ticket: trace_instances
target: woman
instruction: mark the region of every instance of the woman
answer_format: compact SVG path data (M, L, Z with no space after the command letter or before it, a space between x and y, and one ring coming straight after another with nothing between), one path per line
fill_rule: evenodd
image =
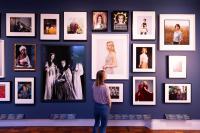
M138 101L153 101L153 93L148 90L148 85L147 81L141 81L139 85L138 86L138 90L135 94L135 100Z
M177 45L175 44L181 44L182 39L183 37L182 38L182 33L180 29L180 25L178 24L175 25L175 30L173 36L173 44Z
M147 26L146 18L144 18L142 23L141 26L140 31L140 35L146 35L148 31Z
M96 22L94 26L94 30L102 30L106 28L105 24L104 23L103 17L100 13L98 16L97 14Z
M26 47L22 45L21 47L20 45L19 51L20 53L16 60L16 67L21 68L31 68L32 67L30 61L30 60L27 53Z
M55 53L50 53L50 56L48 61L46 62L45 67L46 74L45 89L44 100L52 100L53 92L54 87L55 89L55 82L57 74L57 67L55 63Z
M108 118L109 113L110 111L111 105L111 101L110 92L109 88L105 85L104 81L106 78L106 74L104 70L101 70L97 72L96 76L96 80L94 84L93 85L93 98L95 102L94 113L95 118L95 122L93 130L93 133L97 133L98 131L99 125L100 127L100 133L106 133L106 129Z
M144 69L148 69L148 59L147 52L147 48L142 48L141 54L140 55L140 59L139 68Z
M107 44L107 49L108 53L105 60L105 64L103 66L103 70L107 71L105 72L109 74L114 74L114 68L118 67L117 66L116 51L115 52L114 42L112 41L108 41Z

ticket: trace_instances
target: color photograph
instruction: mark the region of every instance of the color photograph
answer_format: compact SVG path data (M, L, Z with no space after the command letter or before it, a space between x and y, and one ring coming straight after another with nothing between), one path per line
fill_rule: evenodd
M4 78L5 76L5 56L4 49L5 51L4 46L4 40L0 40L0 78Z
M106 11L93 11L92 14L92 24L93 22L92 30L95 31L107 31L108 27L108 12Z
M10 97L11 93L10 95L10 89L11 87L10 82L0 82L0 101L10 101Z

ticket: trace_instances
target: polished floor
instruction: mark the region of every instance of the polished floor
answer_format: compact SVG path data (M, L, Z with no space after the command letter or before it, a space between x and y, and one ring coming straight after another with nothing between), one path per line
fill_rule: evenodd
M92 133L92 128L90 127L14 127L10 128L11 127L7 128L0 128L0 133ZM172 130L168 131L170 130L157 131L159 130L153 131L152 131L146 128L142 127L108 127L107 129L107 133L200 133L200 131L192 131Z

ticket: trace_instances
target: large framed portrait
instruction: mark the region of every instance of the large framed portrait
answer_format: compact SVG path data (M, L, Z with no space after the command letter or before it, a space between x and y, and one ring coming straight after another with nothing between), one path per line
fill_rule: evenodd
M85 62L85 47L80 45L73 46L71 45L60 46L54 45L45 45L43 48L44 57L42 63L43 76L42 95L42 100L45 101L59 102L68 101L79 101L84 100L85 96L85 68L84 70Z
M137 40L155 40L155 11L133 11L132 18L133 19L132 22L132 39Z
M127 34L92 34L92 79L95 79L97 71L101 70L105 70L107 74L107 79L128 79L129 77L129 35Z
M133 72L155 72L155 44L133 44Z
M128 11L113 11L112 14L112 31L128 31L128 27L129 13Z
M64 12L64 40L87 40L87 12Z
M168 65L169 71L169 78L186 78L186 56L169 56L168 58L169 62L168 64L169 66Z
M110 91L111 101L114 102L123 102L123 84L121 83L106 83L106 84L108 87Z
M92 27L92 31L107 31L108 29L108 12L106 11L92 11L92 25L93 23Z
M60 30L60 25L59 14L41 14L40 17L40 39L43 40L59 40L60 33L59 28Z
M160 14L160 45L159 49L161 50L180 51L195 51L195 35L196 37L195 28L195 15L193 14Z
M16 77L15 80L15 104L34 104L34 92L35 88L34 81L34 77Z
M30 37L35 36L35 14L33 13L6 13L6 36L19 36L26 37L24 36Z
M5 52L4 44L4 40L0 40L0 78L4 78L5 76L5 53L4 50Z
M24 44L18 43L14 45L14 70L17 71L35 71L36 69L36 44Z
M0 82L0 101L10 101L10 93L11 83L9 82Z
M156 105L156 78L154 77L133 77L133 105Z
M191 84L165 84L165 103L191 103Z

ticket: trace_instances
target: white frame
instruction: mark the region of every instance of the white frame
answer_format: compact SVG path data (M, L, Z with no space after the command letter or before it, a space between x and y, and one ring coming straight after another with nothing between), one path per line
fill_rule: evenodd
M0 101L10 101L10 94L11 96L10 92L11 84L10 82L0 82L0 85L5 85L5 98L0 98Z
M1 74L0 72L0 78L4 78L5 76L5 51L4 44L4 40L0 40L0 55L1 59L0 62L1 60L0 64L0 68L2 72Z
M125 64L123 66L123 72L119 74L107 74L107 79L129 79L129 34L92 34L92 65L92 79L95 79L96 77L96 73L99 69L103 69L101 68L97 68L93 66L98 66L99 63L98 60L97 52L95 51L99 51L97 44L98 40L109 40L121 39L123 42L123 44L119 44L124 46L123 49L120 50L124 52L123 56L125 57L121 60L121 57L120 60L121 61L124 61L124 63L122 62L118 62L117 64L121 63Z
M156 63L155 50L155 44L133 44L133 72L155 72L156 68L155 61ZM135 67L138 65L137 62L137 55L136 51L138 47L144 48L142 47L148 48L152 48L152 68L151 69L147 68L149 69L143 69Z
M132 16L132 39L137 40L155 40L155 33L156 29L155 25L156 21L155 23L156 17L155 19L156 14L155 11L133 11ZM141 35L137 33L138 26L137 25L137 17L140 16L151 16L152 18L152 24L151 26L152 30L152 34L148 35Z
M133 77L133 105L156 105L156 77ZM153 80L153 101L136 101L135 98L136 89L135 86L135 81L137 80Z
M64 12L64 40L87 40L87 12ZM68 34L67 31L67 27L69 24L69 23L68 19L70 18L79 18L83 19L83 34Z
M35 90L34 85L35 87L34 81L34 77L16 77L15 80L15 104L34 104L34 88ZM31 82L32 87L31 90L31 99L18 99L18 82Z
M165 84L165 103L191 103L191 92L192 88L191 90L191 84ZM169 86L187 86L187 100L170 100L169 97Z
M168 65L169 71L169 78L186 78L186 56L171 56L167 57L169 58L169 64L168 62L169 67ZM182 72L173 72L173 64L179 61L180 61L182 62Z
M35 35L35 14L33 13L6 13L6 36L16 36L29 37L27 36L34 37ZM31 17L31 25L32 27L31 26L32 31L30 32L10 32L10 17Z
M196 47L195 44L196 46L196 40L195 23L195 14L160 14L160 42L159 49L165 51L163 50L168 51L195 51ZM165 30L164 32L165 22L163 22L167 19L182 20L189 20L190 23L189 28L190 28L189 31L189 45L165 45L164 39L166 38L164 38Z
M59 40L60 38L60 15L58 14L40 14L40 39L43 40ZM48 35L44 34L44 19L56 19L56 34L54 35L50 34Z
M118 86L119 88L119 99L112 99L111 97L111 102L123 102L123 83L106 83L106 85L109 89L110 86L114 86L114 87Z

